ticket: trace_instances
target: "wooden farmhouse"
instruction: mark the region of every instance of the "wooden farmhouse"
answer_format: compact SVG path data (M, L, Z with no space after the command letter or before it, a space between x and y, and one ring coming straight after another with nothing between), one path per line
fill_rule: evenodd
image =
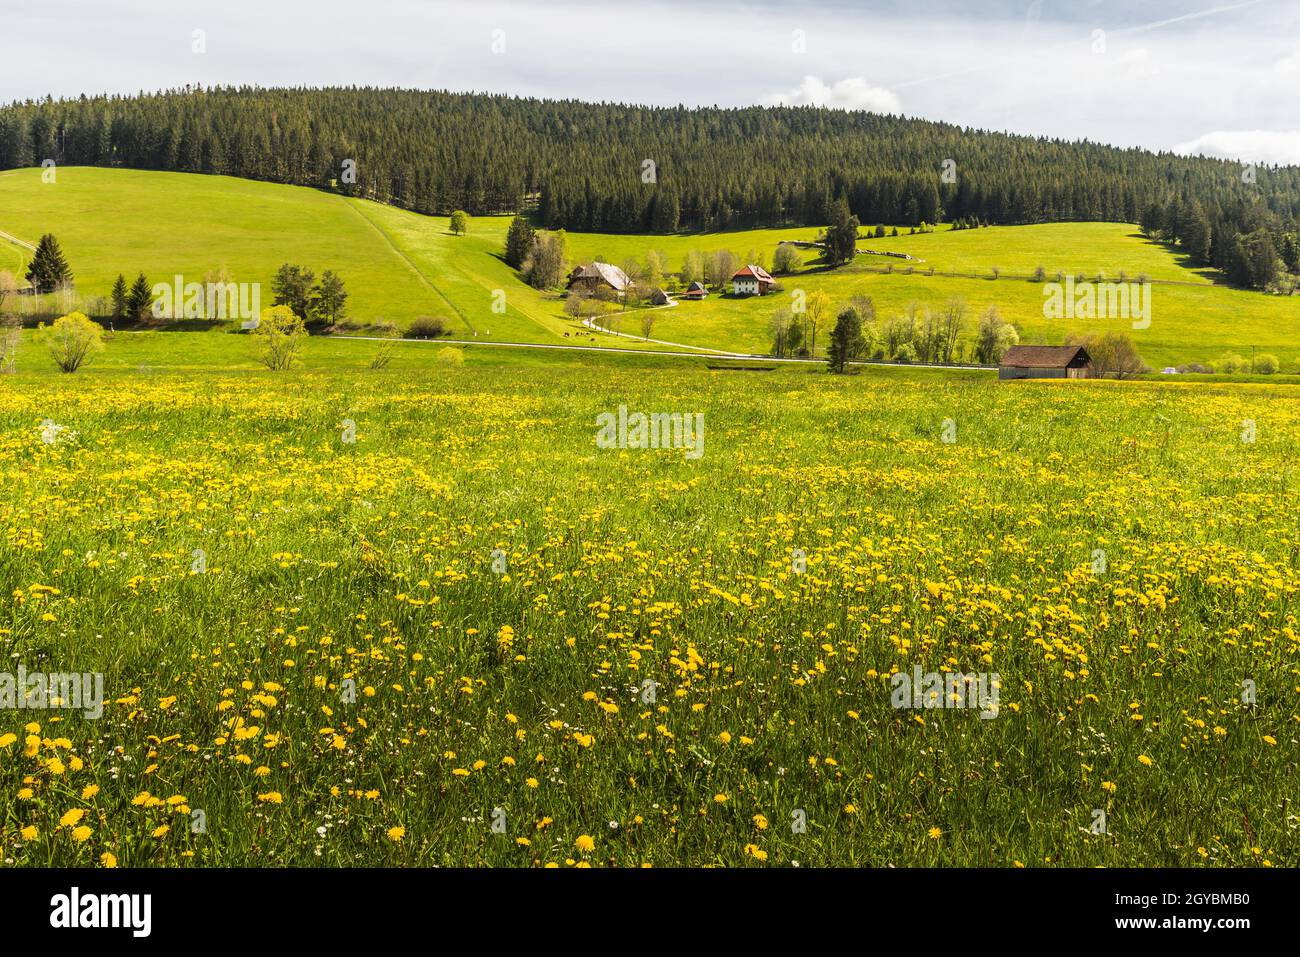
M1083 346L1040 346L1018 345L1009 348L1004 355L999 366L999 379L1054 378L1085 378L1090 375L1093 361Z
M570 275L567 286L568 290L576 290L593 295L599 288L607 288L620 297L632 285L632 281L622 269L611 264L599 262L593 262L576 268Z
M774 287L775 281L769 273L761 267L750 263L738 271L731 277L733 286L733 294L739 296L765 295Z
M708 290L702 283L694 280L684 292L678 294L678 298L690 300L702 300L708 297Z

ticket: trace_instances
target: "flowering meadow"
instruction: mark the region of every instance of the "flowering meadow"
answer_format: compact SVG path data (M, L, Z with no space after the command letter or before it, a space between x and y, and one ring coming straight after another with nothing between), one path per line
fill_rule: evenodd
M884 866L1296 865L1300 858L1297 454L1300 395L1285 386L1098 382L1010 383L885 369L840 378L800 369L747 374L647 359L557 359L506 366L473 355L462 365L376 370L91 372L11 377L0 385L0 643L7 672L102 674L104 710L0 708L0 840L6 865ZM704 415L704 451L598 447L597 416L619 409ZM891 673L921 671L997 676L997 710L895 706Z

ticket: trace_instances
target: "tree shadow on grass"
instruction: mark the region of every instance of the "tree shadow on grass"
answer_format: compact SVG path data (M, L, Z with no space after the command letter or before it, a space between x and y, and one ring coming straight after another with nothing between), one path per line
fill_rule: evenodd
M1128 237L1140 240L1147 244L1161 248L1172 257L1177 265L1215 285L1233 288L1242 288L1231 281L1215 267L1201 265L1193 262L1188 254L1171 241L1154 239L1137 230L1127 235Z

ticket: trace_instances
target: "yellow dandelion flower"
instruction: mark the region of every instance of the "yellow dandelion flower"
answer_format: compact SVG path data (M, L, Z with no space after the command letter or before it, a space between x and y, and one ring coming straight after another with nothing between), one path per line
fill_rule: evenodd
M60 819L60 826L67 827L75 827L84 817L87 810L78 808L67 811Z

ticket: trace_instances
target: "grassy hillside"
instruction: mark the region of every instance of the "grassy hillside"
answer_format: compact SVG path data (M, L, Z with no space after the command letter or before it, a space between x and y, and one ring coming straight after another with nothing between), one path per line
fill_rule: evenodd
M59 236L85 295L105 295L118 271L131 275L142 268L155 283L179 272L197 280L210 268L226 264L238 280L268 283L277 265L286 261L341 272L351 294L347 311L361 324L387 320L402 326L418 315L442 316L457 336L528 342L606 341L564 316L560 297L531 289L500 259L508 217L474 218L468 236L452 236L446 220L303 188L187 174L72 168L59 170L57 184L41 184L38 169L0 173L0 229L30 242L49 230ZM928 233L859 240L862 248L909 252L919 263L865 255L843 269L826 273L810 261L803 273L784 278L781 294L743 301L719 297L658 311L654 338L701 347L750 352L767 351L769 316L797 290L824 290L836 305L857 294L871 295L882 318L898 313L911 302L938 307L954 295L967 300L970 329L988 304L1021 326L1023 342L1059 343L1071 334L1116 330L1130 333L1153 366L1215 360L1228 351L1276 353L1287 370L1300 360L1300 302L1215 285L1203 272L1187 268L1177 253L1143 238L1127 224L1071 223ZM1137 330L1122 320L1048 320L1043 317L1043 286L1026 279L1040 264L1050 277L1058 273L1153 279L1151 327ZM661 252L675 271L689 250L731 249L742 261L752 249L768 262L781 239L810 239L817 231L806 228L657 236L570 233L567 246L572 261L642 259L650 248ZM0 267L20 271L26 252L0 241ZM635 315L619 325L626 334L640 332Z
M1094 276L1101 270L1114 280L1123 269L1131 279L1143 274L1154 280L1208 283L1210 270L1192 270L1183 265L1181 256L1173 255L1161 244L1149 242L1133 225L1118 223L1056 223L1006 227L993 227L954 231L945 225L930 233L889 237L861 239L859 247L908 253L940 272L986 273L996 266L1009 275L1030 276L1039 264L1051 275L1057 270Z
M1043 318L1043 285L1004 277L997 280L925 275L919 268L916 273L874 274L861 269L809 274L785 280L785 291L762 301L714 299L701 308L689 303L663 313L654 336L699 345L723 341L737 349L767 349L766 317L796 289L826 291L837 304L855 294L871 295L880 317L901 312L910 302L939 307L951 296L962 296L968 304L968 329L972 328L981 310L995 304L1004 319L1020 324L1024 343L1059 344L1068 336L1091 331L1120 331L1130 335L1149 364L1159 365L1216 359L1229 350L1249 355L1252 347L1277 354L1287 370L1300 361L1300 302L1217 286L1152 285L1152 322L1148 329L1134 329L1124 320L1055 320Z
M325 192L224 177L126 170L60 168L55 184L42 184L39 169L0 173L0 230L33 243L46 231L56 234L74 271L79 293L106 296L119 271L130 279L142 269L152 282L170 281L176 273L198 282L208 269L226 265L236 281L269 283L276 268L285 261L308 265L318 274L329 267L343 273L352 299L349 306L367 317L405 321L427 309L433 296L417 274L347 201ZM0 242L12 258L15 246ZM264 292L269 306L269 285Z
M15 661L103 675L104 713L0 710L0 839L13 866L292 865L680 865L1295 866L1300 847L1289 811L1297 761L1295 448L1300 397L1293 388L1105 382L999 384L992 375L875 367L844 378L796 366L761 375L710 372L689 361L466 347L464 367L442 363L438 344L399 343L406 366L367 371L374 343L314 340L303 368L279 375L189 353L194 341L234 350L248 341L209 333L118 334L108 346L195 365L151 374L98 364L69 377L31 367L0 383L0 484L0 575L8 586L0 636ZM599 448L595 421L618 407L703 415L703 452ZM917 711L894 700L890 673L918 668L997 681L997 704ZM1243 678L1258 683L1258 704L1242 702ZM1257 442L1240 441L1242 420L1258 423ZM1098 808L1109 818L1106 835L1088 830Z
M29 257L22 248L0 238L0 269L8 270L20 278L22 271L26 266Z

